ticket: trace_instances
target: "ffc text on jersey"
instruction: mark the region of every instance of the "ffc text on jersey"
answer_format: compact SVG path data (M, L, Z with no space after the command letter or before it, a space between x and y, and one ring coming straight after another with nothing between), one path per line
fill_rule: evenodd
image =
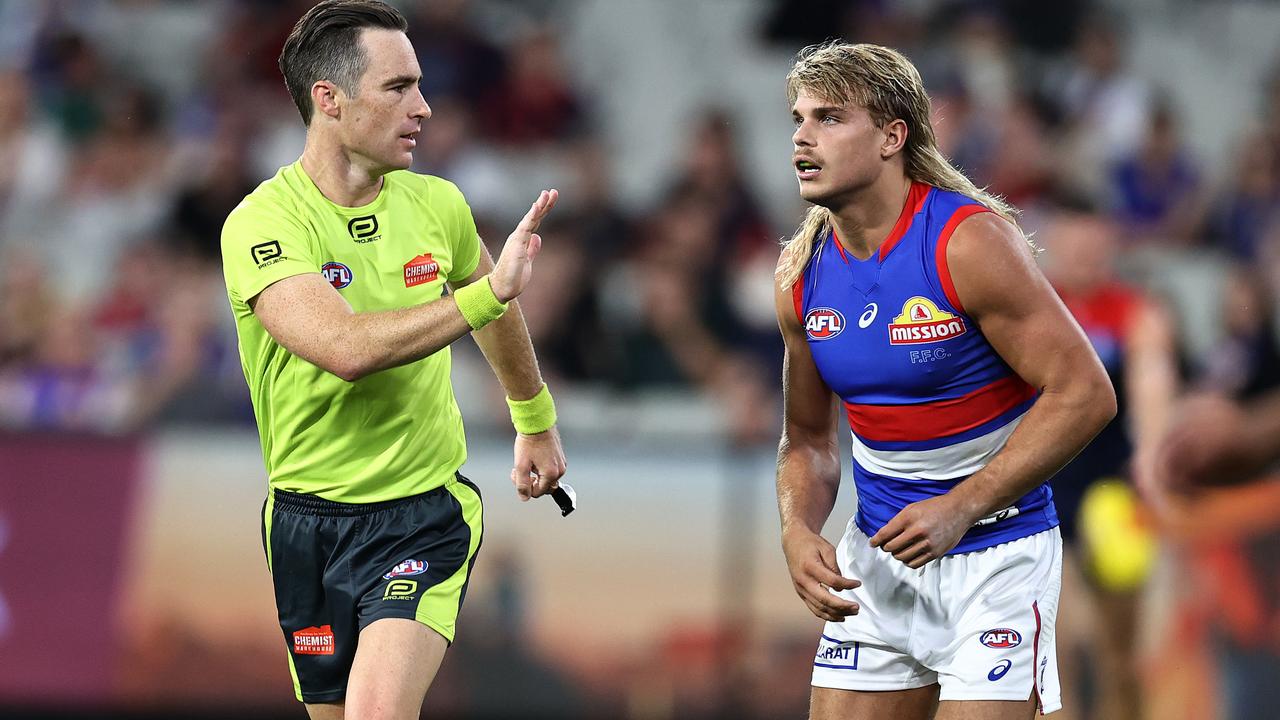
M889 327L890 345L916 344L938 342L956 337L966 332L966 326L961 318L953 314L941 311L933 301L921 296L915 296L905 302L901 314L895 317Z
M845 319L839 311L828 307L812 308L805 316L805 328L807 336L813 340L823 340L833 338L841 333L845 326Z
M984 631L980 638L981 643L990 648L1003 649L1017 647L1021 642L1021 635L1015 630L1007 628L998 628Z
M406 287L412 287L437 280L440 265L432 259L431 253L425 253L414 258L404 265L404 279Z
M323 265L321 272L327 281L336 289L342 289L350 285L353 279L353 274L349 267L341 263L332 261Z

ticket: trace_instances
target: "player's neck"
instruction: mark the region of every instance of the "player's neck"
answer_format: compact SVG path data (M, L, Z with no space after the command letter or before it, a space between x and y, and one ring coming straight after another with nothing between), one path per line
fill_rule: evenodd
M325 197L337 205L347 207L360 207L375 200L382 188L383 173L362 166L340 147L326 146L309 138L301 158L302 168Z
M835 232L841 245L856 258L863 259L871 257L890 234L902 213L912 184L911 180L903 175L884 177L853 195L841 207L831 208Z

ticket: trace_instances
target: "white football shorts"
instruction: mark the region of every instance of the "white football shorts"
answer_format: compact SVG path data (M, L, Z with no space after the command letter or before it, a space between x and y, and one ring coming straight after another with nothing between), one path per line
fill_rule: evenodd
M851 521L836 550L841 575L862 581L862 586L838 595L858 603L861 611L840 623L826 622L814 661L813 686L864 691L902 690L940 683L940 700L1001 700L1024 701L1034 693L1044 714L1061 708L1054 627L1062 579L1062 540L1057 528L974 552L945 556L914 571L883 550L870 547L868 537Z

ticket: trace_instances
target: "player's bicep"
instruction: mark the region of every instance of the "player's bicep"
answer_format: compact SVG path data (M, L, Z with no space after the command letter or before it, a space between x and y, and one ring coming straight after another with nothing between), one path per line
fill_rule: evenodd
M341 345L334 342L334 337L342 337L346 321L354 315L353 309L322 275L315 273L302 273L274 282L249 301L250 308L272 338L290 352L332 373L337 369L334 364Z
M991 213L981 213L964 220L956 230L945 250L951 278L964 312L974 319L991 345L1019 376L1039 390L1055 390L1078 381L1106 380L1105 371L1087 338L1036 264L1030 248L1019 230L1009 222Z
M836 397L823 380L815 364L803 329L796 314L795 304L790 292L778 287L775 282L775 307L785 349L783 373L784 415L784 432L792 442L802 441L825 443L834 439L837 426Z

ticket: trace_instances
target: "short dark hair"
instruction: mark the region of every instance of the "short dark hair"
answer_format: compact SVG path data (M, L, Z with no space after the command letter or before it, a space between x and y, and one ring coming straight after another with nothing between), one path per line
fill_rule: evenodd
M324 0L313 7L301 17L290 32L279 57L279 65L287 87L304 121L309 126L314 109L310 92L312 86L319 80L329 80L351 95L367 66L367 57L359 41L361 29L380 28L407 31L407 20L398 10L379 0Z

